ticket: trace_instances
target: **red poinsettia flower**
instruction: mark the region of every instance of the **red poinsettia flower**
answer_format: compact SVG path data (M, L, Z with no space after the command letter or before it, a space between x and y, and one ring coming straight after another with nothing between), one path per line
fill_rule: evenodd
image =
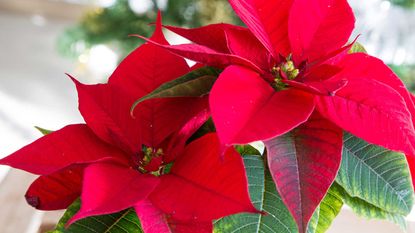
M181 56L209 65L217 66L225 69L214 86L210 94L210 104L213 118L221 141L225 144L243 144L257 140L265 140L286 133L307 120L315 108L327 118L342 128L372 143L382 145L390 149L408 152L414 152L415 134L407 104L411 98L400 80L379 60L371 56L360 54L349 55L345 52L351 45L343 47L347 42L354 27L354 15L346 0L326 0L322 1L290 0L267 1L263 0L229 0L235 11L250 29L226 24L217 24L195 29L185 29L167 26L167 28L197 43L171 46L159 45Z
M354 26L354 15L346 0L228 0L236 13L249 28L245 28L226 24L217 24L195 29L186 29L168 26L167 28L196 43L172 46L162 45L156 42L152 42L176 54L204 64L219 67L224 69L210 92L209 103L212 116L220 139L223 145L243 144L258 140L265 140L268 148L268 163L279 191L298 224L300 232L304 232L311 216L335 178L341 159L343 129L369 142L409 154L415 154L415 132L411 113L414 107L409 93L396 75L381 61L364 53L348 54L351 44L346 45ZM295 146L301 144L302 150Z
M110 78L108 84L84 85L74 79L79 95L79 109L87 124L70 125L43 137L0 161L0 163L41 175L30 187L26 194L27 202L40 210L52 210L65 208L81 195L82 206L79 212L71 219L70 223L89 216L113 213L131 207L135 207L146 232L158 232L159 227L173 227L175 232L192 232L200 228L200 232L212 232L212 219L239 212L256 212L249 198L246 175L241 157L233 148L227 149L223 162L220 158L219 142L215 134L206 135L185 147L186 140L209 118L207 98L178 98L149 100L134 110L134 119L130 114L130 109L135 100L149 93L163 83L170 81L190 71L184 59L153 45L147 44L138 48L123 61ZM168 44L161 32L161 19L159 15L156 31L151 39L161 44ZM164 174L166 164L176 160L168 174ZM206 206L206 202L213 203Z

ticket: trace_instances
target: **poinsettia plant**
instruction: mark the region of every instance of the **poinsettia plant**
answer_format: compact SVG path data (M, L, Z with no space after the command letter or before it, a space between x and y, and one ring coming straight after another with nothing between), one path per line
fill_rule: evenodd
M181 233L192 232L325 232L345 203L358 214L368 218L388 219L405 228L405 217L412 210L414 192L410 171L415 172L415 99L396 75L380 60L367 54L362 46L350 38L354 25L354 15L346 0L228 0L246 27L221 23L190 29L162 25L160 13L152 37L144 44L127 56L105 84L85 85L70 76L78 90L79 109L86 123L70 125L53 132L43 131L45 136L2 159L0 163L40 175L29 188L25 196L28 203L39 210L68 209L53 232L143 232L148 233L171 232ZM190 44L170 45L163 36L163 27L190 40ZM190 68L184 58L198 62Z

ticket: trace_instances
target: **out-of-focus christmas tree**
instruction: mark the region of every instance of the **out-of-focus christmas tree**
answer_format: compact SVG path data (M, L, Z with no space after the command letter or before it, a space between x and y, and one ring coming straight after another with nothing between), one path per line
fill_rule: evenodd
M103 8L98 8L85 14L78 24L68 29L62 34L58 40L58 49L62 55L77 58L93 46L99 44L105 44L111 47L115 47L121 58L138 46L142 41L132 37L127 36L131 34L137 34L149 36L153 28L147 24L155 20L158 8L163 12L163 24L169 25L195 27L211 23L220 22L236 23L237 19L230 8L227 0L116 0L111 6Z

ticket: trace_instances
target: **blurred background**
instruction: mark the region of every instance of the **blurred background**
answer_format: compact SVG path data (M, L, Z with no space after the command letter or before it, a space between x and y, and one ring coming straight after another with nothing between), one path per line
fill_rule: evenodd
M72 123L83 122L77 110L77 100L75 88L64 73L70 73L84 83L92 83L105 82L122 58L143 41L127 35L132 34L150 35L153 28L147 24L155 21L156 9L162 9L165 24L180 26L193 27L215 22L241 23L233 14L226 0L0 0L0 157L7 155L41 136L33 126L54 130ZM357 20L355 35L361 35L359 40L366 48L370 54L380 57L395 70L410 89L415 92L415 0L349 0L356 14ZM24 193L34 176L0 166L0 233L17 232L32 233L52 227L62 213L45 213L35 211L26 204L23 198ZM365 232L377 232L394 233L402 232L399 228L390 223L372 220L368 221L357 217L346 208L335 221L330 232L334 233ZM173 43L184 43L183 39L167 32L168 39ZM409 226L408 232L415 232L415 216L408 218Z

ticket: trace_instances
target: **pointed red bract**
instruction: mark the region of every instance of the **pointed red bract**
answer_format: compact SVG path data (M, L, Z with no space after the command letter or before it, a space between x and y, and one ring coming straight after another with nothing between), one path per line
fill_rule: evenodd
M115 163L107 162L103 163L90 164L84 171L83 185L81 199L81 209L71 219L67 224L69 225L78 220L89 216L109 214L123 210L133 206L138 202L146 199L148 195L152 192L159 183L159 179L151 175L142 174L132 168L121 166Z
M115 157L125 159L125 155L115 148L103 142L97 137L93 133L85 124L78 124L76 125L70 125L49 134L24 147L12 154L0 160L0 164L7 165L36 174L45 175L53 173L73 164L84 164L89 163L103 159L107 157Z
M380 82L387 85L392 88L400 94L403 98L406 104L408 110L411 112L413 119L415 119L415 106L411 96L411 93L406 89L405 85L399 77L381 60L367 54L361 53L355 53L345 56L339 63L335 64L343 69L344 76L348 75L348 79L354 79L358 80L362 77L366 77Z
M198 221L205 222L239 212L258 212L252 204L249 197L246 174L241 156L232 148L228 149L223 157L220 156L220 145L216 134L208 134L196 140L187 146L183 154L177 159L169 173L161 177L161 183L149 197L153 204L167 214L171 215L172 218L183 221Z
M178 55L197 62L207 65L222 68L226 67L233 64L236 64L250 68L259 72L263 71L256 65L250 61L242 57L233 54L229 54L218 52L210 48L201 45L193 44L169 45L164 45L138 35L136 36L148 42L166 49L171 52Z
M79 109L83 117L88 125L94 132L98 136L103 140L122 149L128 153L133 153L140 149L135 146L141 144L140 130L141 132L140 125L137 119L132 118L128 111L135 99L127 94L119 88L110 86L106 84L84 85L73 79L77 89L79 101Z
M346 0L295 0L290 11L289 22L289 37L293 55L295 60L299 62L306 60L311 62L345 45L349 38L354 27L354 16L352 10Z
M370 77L377 75L375 69L370 76L366 75L362 76L354 76L352 80L350 77L348 85L339 91L333 96L321 96L317 97L317 106L322 115L347 131L371 143L379 145L389 149L403 152L407 154L415 154L415 132L410 113L402 96L392 88Z
M136 99L138 99L149 93L162 84L182 76L190 70L185 60L180 57L169 52L157 46L149 44L144 44L134 51L123 60L114 72L109 79L109 84L120 87L124 91ZM159 13L156 25L156 29L151 38L151 40L164 45L169 45L162 32L161 19L160 13Z
M333 182L336 176L340 165L342 149L342 129L325 119L315 112L308 121L292 131L286 134L265 142L268 151L267 158L270 171L279 193L282 199L293 216L299 228L299 233L304 233L307 229L308 222Z
M149 200L146 199L136 204L134 208L135 208L138 217L139 217L142 228L143 229L145 233L157 233L162 232L169 233L173 233L173 231L171 230L167 220L167 216L161 211L154 206L153 205Z
M30 186L25 195L26 201L35 208L41 210L54 210L65 209L71 204L80 196L81 192L83 172L84 165L74 165L49 175L39 176Z
M197 44L206 46L218 52L227 53L229 52L227 41L225 33L229 30L247 30L246 28L234 25L223 23L213 24L197 28L191 28L189 29L171 26L164 26L164 27L177 34Z
M243 144L258 140L262 140L269 139L287 132L307 120L314 108L314 103L313 96L304 92L291 89L277 92L255 72L239 66L230 66L221 73L210 94L210 103L213 120L222 143L226 145L239 144Z
M197 222L191 221L183 223L175 220L158 209L148 200L145 200L138 203L135 207L136 212L140 220L141 225L145 233L202 233L211 233L213 229L213 226L211 222Z
M145 145L151 147L158 147L166 138L179 129L194 116L201 112L205 112L208 107L208 101L207 97L199 98L180 98L158 99L145 101L135 108L133 117L130 114L130 109L136 99L135 97L128 95L120 88L106 84L90 85L84 85L76 82L79 98L79 107L82 114L87 123L94 131L98 135L104 140L123 149L129 153L137 153L141 151L141 145ZM170 117L176 113L181 113L174 116L176 117Z
M226 37L229 49L231 53L242 57L247 59L251 61L263 70L267 70L271 68L269 62L271 58L269 53L252 33L249 30L233 29L226 31Z
M288 20L289 10L292 4L293 0L276 0L272 1L266 0L229 0L229 1L236 13L262 43L267 50L277 59L279 55L287 56L290 52L290 46L287 35L288 33Z

